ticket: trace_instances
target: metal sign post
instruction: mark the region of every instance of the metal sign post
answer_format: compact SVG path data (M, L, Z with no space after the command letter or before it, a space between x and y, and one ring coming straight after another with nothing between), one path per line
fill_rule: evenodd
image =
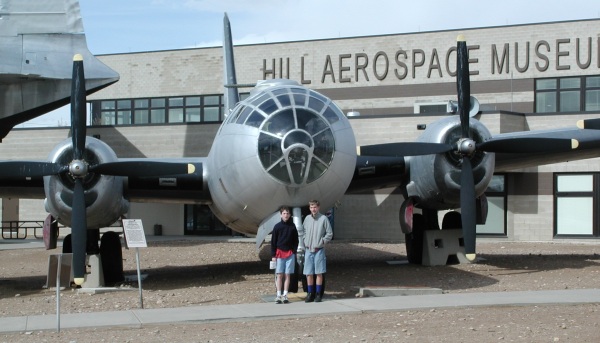
M56 304L57 326L57 332L60 332L60 280L61 272L62 258L62 254L59 254L58 257L57 271L56 278Z
M144 309L143 308L143 302L142 287L140 267L139 252L139 247L147 247L144 230L141 219L123 219L122 221L123 225L125 240L128 248L136 248L136 264L138 281L140 302L140 308Z

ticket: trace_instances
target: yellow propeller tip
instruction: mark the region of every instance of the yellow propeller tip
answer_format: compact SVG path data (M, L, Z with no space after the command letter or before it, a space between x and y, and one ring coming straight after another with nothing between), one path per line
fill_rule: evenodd
M572 149L574 150L578 148L579 144L579 143L576 139L572 139L571 141L572 145Z
M584 129L585 127L584 120L580 120L576 122L578 123L576 124L579 129Z
M188 164L188 174L191 174L195 172L195 166L192 164Z
M465 36L463 34L459 34L457 37L457 41L466 41Z
M73 58L73 61L83 61L83 56L80 54L75 54Z
M470 254L466 254L467 261L468 259L471 263L472 262L476 260L476 254L474 253Z
M359 155L360 157L361 153L361 148L362 147L358 146L356 148L357 155Z
M79 286L83 284L85 280L84 278L74 278L74 283Z

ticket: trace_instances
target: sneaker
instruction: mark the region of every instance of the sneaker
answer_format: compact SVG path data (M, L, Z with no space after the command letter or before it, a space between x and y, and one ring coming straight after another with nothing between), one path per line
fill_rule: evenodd
M281 304L282 302L282 297L280 296L276 296L275 301L276 304Z
M288 304L286 303L290 303L289 302L287 295L283 295L282 297L283 303Z

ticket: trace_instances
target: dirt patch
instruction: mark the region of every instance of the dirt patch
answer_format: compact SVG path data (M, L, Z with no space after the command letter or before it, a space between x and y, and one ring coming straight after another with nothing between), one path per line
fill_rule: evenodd
M105 341L168 341L187 342L210 341L216 342L277 341L285 340L342 342L365 341L391 342L406 339L425 341L481 341L504 340L539 341L595 341L600 334L597 322L600 305L469 308L378 313L266 321L153 326L140 329L125 328L68 330L60 332L33 332L0 336L0 341L96 342L100 336ZM334 241L328 248L327 296L337 298L355 297L360 287L375 286L435 287L451 293L600 288L600 244L483 242L478 243L480 262L473 264L427 267L400 263L390 264L385 262L406 260L404 244L391 243L359 243ZM144 309L262 302L265 296L274 294L274 278L266 260L269 251L264 247L258 254L253 243L235 243L180 240L167 242L149 242L149 247L140 249L141 272L148 275L143 282ZM40 249L0 250L0 313L1 317L36 315L52 315L56 313L55 289L45 289L48 255L57 252ZM83 294L71 289L61 292L61 314L137 309L140 305L136 282L118 285L131 291L97 294ZM123 250L125 275L136 275L135 250Z

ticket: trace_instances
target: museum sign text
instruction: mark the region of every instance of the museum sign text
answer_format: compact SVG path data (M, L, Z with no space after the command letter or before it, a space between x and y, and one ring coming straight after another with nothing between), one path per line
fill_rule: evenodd
M430 50L418 49L399 49L394 52L378 51L371 54L362 52L333 55L311 58L312 67L305 56L263 59L260 69L263 79L288 78L297 80L303 84L323 83L340 83L382 81L392 78L399 80L421 77L442 79L456 76L456 46L445 49L434 48ZM485 47L478 45L468 45L470 75L479 75L486 72L492 75L515 73L557 71L595 68L600 70L600 38L585 38L545 40L496 44ZM307 72L312 69L312 73Z

